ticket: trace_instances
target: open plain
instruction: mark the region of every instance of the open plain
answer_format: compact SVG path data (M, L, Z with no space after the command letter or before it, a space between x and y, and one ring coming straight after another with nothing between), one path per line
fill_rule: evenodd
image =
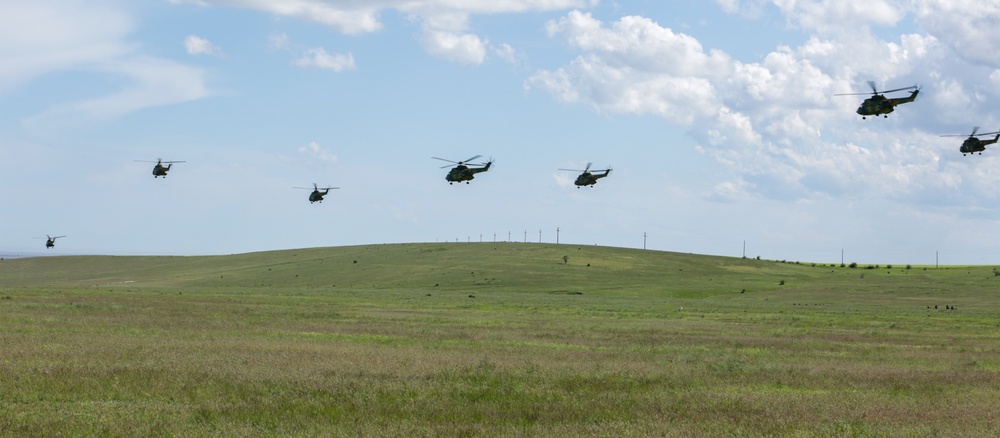
M259 436L263 435L472 436L990 436L1000 435L1000 276L991 266L848 266L732 258L592 246L513 243L425 243L306 249L222 256L174 257L71 256L0 260L0 434L7 436Z

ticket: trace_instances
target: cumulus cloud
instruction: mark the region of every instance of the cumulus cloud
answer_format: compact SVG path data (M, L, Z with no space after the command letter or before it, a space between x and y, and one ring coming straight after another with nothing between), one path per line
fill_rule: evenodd
M543 12L592 7L597 4L599 0L515 0L493 1L414 0L385 0L377 2L361 2L353 0L268 0L170 0L175 3L190 3L207 6L224 6L245 8L322 24L344 34L355 35L376 32L382 29L383 25L379 18L381 12L387 10L396 11L413 20L421 23L423 46L427 52L447 60L468 65L477 65L483 63L489 53L487 39L470 31L469 20L472 15ZM510 52L500 51L501 55Z
M289 37L284 33L279 34L273 34L269 35L268 39L267 46L270 50L292 50L292 44Z
M424 45L428 52L443 58L463 64L472 65L479 65L486 59L486 42L473 34L460 34L449 32L432 30L425 32Z
M302 57L293 61L293 64L301 67L312 68L317 68L339 72L350 70L356 70L356 65L352 54L329 54L324 48L314 48L306 50Z
M328 163L335 163L338 161L338 157L333 153L327 149L319 145L317 142L313 141L304 146L298 148L297 151L302 155L314 160L316 160Z
M523 61L523 55L511 46L504 43L496 46L492 46L492 51L496 57L512 65L520 65Z
M197 56L198 55L221 55L222 51L221 48L213 44L209 40L193 35L188 35L184 40L184 46L188 54Z
M970 188L959 175L966 169L953 161L952 150L931 146L942 142L929 129L943 129L949 122L988 112L988 102L996 99L997 61L979 68L974 64L986 61L946 47L954 46L961 36L926 33L905 33L893 40L883 40L856 26L894 26L909 15L923 20L910 3L879 1L864 3L804 0L774 3L790 22L815 34L798 46L779 46L756 62L739 61L718 50L704 48L696 38L662 26L646 17L627 16L606 24L585 12L573 11L546 26L549 35L581 53L564 66L535 72L525 83L527 89L549 91L558 101L589 106L600 112L653 115L687 129L700 145L697 149L733 171L732 179L717 184L708 199L739 200L752 195L784 200L804 200L819 196L862 196L873 191L891 199L921 199L969 195L973 202L998 196L985 190L975 195L962 191ZM833 94L866 90L865 80L874 80L882 90L920 83L926 86L919 102L902 106L887 119L861 121L853 112L865 96L837 96ZM743 11L741 3L719 0L729 12ZM1000 183L1000 175L983 175L988 185ZM942 23L958 20L956 13L950 18L937 17ZM929 2L940 14L944 2Z
M888 0L870 0L862 2L854 1L826 0L781 0L773 2L791 23L807 30L828 33L832 32L841 33L857 32L858 27L871 25L884 26L894 26L905 14L904 6L900 1Z

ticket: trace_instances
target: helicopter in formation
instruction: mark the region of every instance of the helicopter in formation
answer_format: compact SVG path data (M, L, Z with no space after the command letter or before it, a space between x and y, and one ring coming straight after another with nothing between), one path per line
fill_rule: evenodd
M611 167L603 170L596 170L593 172L603 172L603 174L595 174L590 172L591 162L588 162L584 170L564 169L558 169L564 171L582 172L573 183L579 188L585 186L593 187L598 181L598 179L609 176L612 169Z
M183 163L186 161L164 161L161 159L157 159L156 163L152 171L154 178L156 178L161 176L165 178L167 176L167 172L171 169L173 163ZM152 163L152 161L144 160L134 160L140 162L147 162ZM165 162L166 166L163 165Z
M981 133L977 134L979 128L978 126L973 128L971 133L963 142L959 150L964 155L977 153L981 154L985 149L985 145L996 143L1000 138L1000 131L995 132ZM994 139L988 140L990 139L984 140L977 137L981 136L986 136L989 135L995 135ZM948 135L941 135L941 137L965 137L961 134L950 134Z
M59 238L63 238L67 236L52 236L46 235L47 239L46 244L46 248L49 249L54 248L55 244L55 240Z
M327 187L320 189L316 183L313 183L312 191L309 196L309 200L311 204L318 202L322 203L324 196L326 196L330 190L335 189L339 189L339 187ZM310 190L306 187L292 187L298 189L305 189Z
M887 119L887 114L893 112L895 107L904 103L913 102L916 98L920 90L917 86L913 86L883 91L877 91L874 81L866 81L872 90L872 93L850 93L834 94L839 96L844 95L863 95L872 94L872 96L864 100L857 110L857 114L861 115L863 120L868 116L875 116L882 115ZM910 96L902 98L887 98L881 93L890 93L905 90L912 90Z
M446 180L451 184L464 181L468 184L473 179L475 174L488 171L492 165L493 159L484 164L471 163L469 162L481 157L481 155L477 155L463 161L454 161L436 157L431 157L434 159L454 163L456 166L452 168L446 176ZM450 164L440 167L443 168L451 167ZM481 166L479 167L470 167L468 166Z

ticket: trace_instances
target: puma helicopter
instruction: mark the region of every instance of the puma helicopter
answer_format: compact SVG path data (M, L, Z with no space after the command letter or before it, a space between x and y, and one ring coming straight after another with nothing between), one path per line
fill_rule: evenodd
M606 169L592 171L595 172L604 172L598 174L592 173L590 170L592 163L588 162L584 170L564 169L558 169L563 171L582 172L575 180L574 184L579 188L583 186L588 186L592 187L597 183L599 179L609 176L612 169L610 166Z
M171 168L172 164L179 163L183 163L186 161L164 161L161 159L157 159L156 163L152 170L153 178L157 178L161 176L165 178L168 172ZM154 161L142 160L134 160L140 162L146 162L151 163Z
M462 161L457 161L449 160L437 157L431 157L431 158L452 163L454 163L440 167L445 168L455 166L446 174L446 179L450 185L456 182L466 182L467 185L473 179L475 174L488 171L492 165L493 159L484 164L480 163L471 163L469 162L481 157L481 155L477 155Z
M313 183L314 186L308 198L311 204L317 202L321 203L330 190L335 189L339 189L339 187L325 187L321 190L316 183ZM309 188L305 187L292 187L298 189L304 189L309 190Z
M872 96L864 100L855 113L862 115L862 119L866 119L866 116L875 116L882 115L885 119L889 113L893 112L895 107L901 104L912 102L915 100L920 91L919 87L913 86L882 91L877 91L874 81L866 81L872 90L872 93L848 93L834 94L838 96L847 95L864 95L871 94ZM890 93L905 90L912 90L910 96L899 98L888 98L882 93Z
M980 156L986 145L996 143L1000 138L1000 132L977 133L979 126L973 128L971 133L963 142L959 150L964 155L978 153ZM965 137L961 134L949 134L947 135L941 135L941 137ZM994 139L980 139L979 136L987 136L989 135L995 135Z

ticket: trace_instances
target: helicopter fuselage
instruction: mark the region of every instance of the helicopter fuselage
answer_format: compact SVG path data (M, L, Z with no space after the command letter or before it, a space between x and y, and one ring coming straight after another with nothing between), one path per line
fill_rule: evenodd
M989 144L997 143L1000 138L1000 133L992 140L982 140L974 136L967 138L960 147L960 151L963 155L971 153L980 153L986 149L985 146Z
M916 98L920 90L918 89L911 92L910 96L903 98L886 98L884 95L876 94L871 97L866 99L857 110L857 114L861 115L863 119L867 116L871 116L884 115L885 118L890 113L894 111L894 107L904 103L913 102Z
M608 176L611 170L605 170L603 174L593 174L589 172L584 172L577 177L574 183L577 186L594 186L597 182L598 179L603 178Z
M167 173L171 169L172 164L168 164L166 167L161 164L156 164L152 171L154 178L161 176L166 177Z
M321 192L317 189L318 190L315 190L310 194L309 199L310 203L321 202L323 201L324 197L329 191L331 189L326 189L325 191Z
M488 171L492 163L493 162L488 162L484 167L478 168L471 168L463 164L461 164L451 169L446 176L446 180L451 184L455 182L460 182L464 181L467 183L473 179L475 174Z

